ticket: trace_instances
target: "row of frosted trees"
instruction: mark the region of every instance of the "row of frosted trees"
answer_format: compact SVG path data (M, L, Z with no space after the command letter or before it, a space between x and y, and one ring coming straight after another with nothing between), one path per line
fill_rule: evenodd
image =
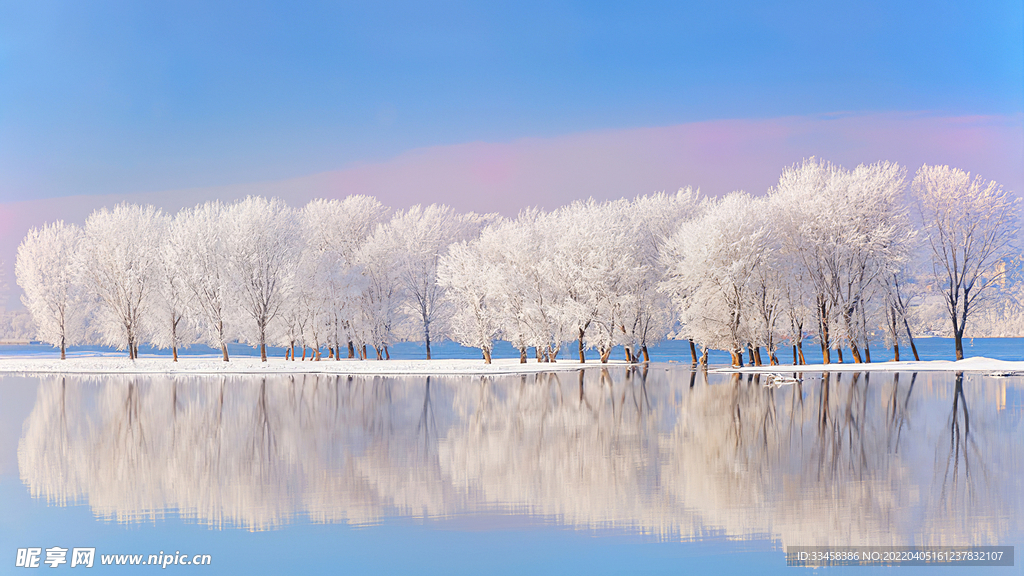
M943 297L960 359L966 320L1006 284L1020 254L1014 243L1018 204L996 184L947 167L923 167L908 188L903 167L883 162L850 170L813 159L788 168L764 197L736 192L717 199L703 198L690 189L606 202L580 201L549 212L529 208L513 219L458 213L445 206L416 207L392 213L371 197L353 196L341 201L316 200L297 210L279 201L251 197L234 204L207 203L171 216L149 207L122 205L93 213L82 228L60 222L31 230L19 250L16 272L41 338L60 347L88 340L116 346L134 357L142 341L173 350L196 341L219 347L227 361L227 343L236 340L258 346L265 360L267 344L286 345L290 359L326 347L331 357L389 357L388 348L396 340L424 341L429 359L431 343L446 337L479 349L489 363L494 342L504 339L520 350L521 362L532 348L538 361L553 361L562 347L575 342L581 363L591 348L606 362L615 346L624 346L627 361L649 360L648 346L666 337L689 339L695 363L698 348L729 350L734 363L777 363L776 350L787 344L802 363L804 340L815 336L826 364L848 349L856 362L870 361L870 343L882 333L899 358L899 342L912 342L910 317L926 286ZM913 264L930 259L928 271Z

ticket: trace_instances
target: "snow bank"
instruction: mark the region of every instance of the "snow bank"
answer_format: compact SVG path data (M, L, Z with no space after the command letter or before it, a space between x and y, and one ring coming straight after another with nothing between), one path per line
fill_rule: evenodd
M735 368L719 368L711 372L726 373L833 372L911 372L944 371L980 372L1001 375L1019 374L1024 375L1024 361L1008 361L979 357L973 357L958 361L941 360L937 361L917 361L862 363L822 364L813 364L797 366L788 365Z
M539 363L532 359L524 365L517 359L495 359L492 364L485 364L482 359L394 360L370 361L350 360L292 361L276 358L263 362L254 357L240 357L224 363L219 357L181 357L177 363L165 357L142 358L132 361L123 356L114 357L99 354L86 356L70 357L66 360L22 356L0 358L0 373L149 374L357 374L386 375L421 374L511 374L577 370L581 368L590 368L627 365L622 361L610 361L607 365L596 362L581 364L577 361L560 360L555 363Z

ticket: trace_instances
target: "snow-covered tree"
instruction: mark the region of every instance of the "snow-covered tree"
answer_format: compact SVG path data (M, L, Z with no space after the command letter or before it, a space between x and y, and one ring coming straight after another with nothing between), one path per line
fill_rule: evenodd
M119 204L112 210L103 209L93 212L86 220L80 254L82 258L82 274L88 290L99 298L95 326L104 344L127 350L131 359L136 359L138 345L142 341L144 324L152 304L152 292L156 284L157 261L160 257L159 240L165 229L168 218L153 206Z
M19 247L15 264L16 282L24 290L22 301L31 314L37 328L37 338L60 348L61 359L65 359L66 346L76 344L83 336L86 309L85 296L77 272L78 251L82 238L82 230L74 225L58 221L29 231Z
M878 292L878 281L883 273L906 257L906 248L912 235L905 207L900 202L905 181L903 168L887 162L859 166L852 171L812 158L784 170L777 186L769 192L773 213L778 215L784 251L802 267L801 275L810 289L817 331L825 363L831 362L831 349L837 348L842 361L842 344L848 344L856 362L864 360L860 348L868 344L867 317L872 296Z
M451 332L453 339L466 346L481 348L485 363L490 363L494 340L499 337L503 312L497 284L498 279L495 273L497 267L492 255L484 253L481 247L489 244L485 237L491 233L489 229L484 229L480 240L472 242L461 242L450 247L448 253L440 260L438 270L438 282L449 292L457 309L451 321Z
M262 361L267 361L266 348L270 323L277 318L285 297L285 288L289 278L294 272L295 258L299 250L298 222L294 212L279 199L270 199L250 196L228 208L224 220L226 225L228 256L234 286L241 296L241 307L245 321L239 323L240 333L246 342L259 347Z
M963 337L968 320L996 293L1007 273L1009 260L1020 255L1013 242L1018 229L1020 202L997 183L955 168L924 165L918 170L911 187L924 227L927 241L931 249L934 278L941 291L952 326L957 360L963 358Z
M749 317L752 313L752 281L773 240L774 231L754 215L765 210L766 201L741 192L734 192L710 204L700 217L683 223L673 237L667 241L665 253L666 277L661 288L672 296L681 308L682 323L687 326L687 334L703 347L730 351L733 365L742 366L743 343L750 343L753 336Z
M483 217L473 213L460 214L448 206L432 204L424 208L419 205L397 213L388 224L381 229L379 235L388 237L393 256L392 265L396 268L397 278L403 289L405 313L407 318L417 325L413 332L424 340L427 360L431 358L431 341L444 333L446 323L451 313L451 308L444 297L445 290L437 281L437 268L440 257L452 243L476 238L483 226L494 217Z
M196 338L193 330L186 318L186 314L192 305L193 294L187 287L186 282L189 242L186 236L188 232L182 221L182 213L178 213L166 227L160 240L159 251L160 256L155 263L155 277L153 293L153 313L147 316L148 329L151 343L160 348L171 348L173 361L178 361L178 347L188 346Z
M229 361L227 342L234 338L232 323L237 314L233 312L239 305L236 294L232 291L225 207L218 201L213 201L182 211L177 217L180 221L183 242L182 281L191 294L191 314L196 321L201 341L221 349L223 361Z
M629 359L635 361L641 352L645 361L649 361L648 345L660 341L669 333L673 322L672 306L668 296L664 291L658 290L658 283L665 277L664 245L682 223L697 216L702 208L698 192L690 188L683 188L673 195L661 193L638 197L632 201L628 211L631 224L628 250L623 256L631 265L632 270L628 277L626 304L623 309L622 326L623 340Z

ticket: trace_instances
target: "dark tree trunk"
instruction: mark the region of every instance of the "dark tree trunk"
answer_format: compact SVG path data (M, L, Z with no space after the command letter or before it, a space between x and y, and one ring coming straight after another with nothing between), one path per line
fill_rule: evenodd
M645 364L650 362L650 358L647 346L645 343L643 346L642 344L642 352Z
M691 355L691 365L696 366L698 362L698 358L696 352L695 344L692 339L688 339L689 347Z
M583 340L585 332L583 328L579 328L579 336L578 345L579 359L580 363L585 363L584 340Z
M227 348L226 343L222 343L221 349L222 353L222 358L224 362L228 362L229 361L229 357Z
M851 352L854 359L854 363L862 363L863 361L858 347L855 342L851 338L850 344Z
M794 345L792 347L793 365L797 365L798 363L798 354L797 347L798 346Z
M177 362L178 360L178 354L177 347L175 344L173 347L172 345L172 350L173 362Z
M519 349L520 351L520 363L522 364L526 364L527 362L527 348L524 346Z
M426 358L427 360L431 360L432 358L431 354L430 341L428 336L425 343L426 347Z
M66 358L66 347L65 342L66 342L64 337L62 334L61 341L60 349L61 351L61 360L65 360Z
M894 342L894 355L895 353L894 359L895 363L900 361L900 356L898 340L897 340L895 341Z
M763 366L760 350L760 346L753 348L754 354L754 360L756 366Z
M388 346L385 345L384 347L385 359L390 360L390 358Z
M351 359L355 357L355 352L353 343L350 339L348 342L348 358Z
M843 352L842 348L837 348L838 363L842 364L844 361Z
M865 362L867 363L871 363L870 343L866 342L865 343L865 349L864 347L865 355Z
M261 358L261 362L267 362L266 346L265 343L261 342L260 346Z
M915 361L921 361L909 326L909 324L905 317L904 319L905 328L907 332L913 355L914 355Z

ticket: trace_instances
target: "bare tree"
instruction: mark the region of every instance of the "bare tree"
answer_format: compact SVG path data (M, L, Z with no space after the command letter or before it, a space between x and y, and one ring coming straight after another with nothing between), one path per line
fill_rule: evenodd
M957 361L963 358L963 337L968 320L1005 281L1011 258L1019 254L1013 245L1017 228L1017 216L1020 200L1012 197L997 183L948 166L932 166L924 165L918 171L911 186L932 252L933 270L937 286L940 286L946 308L952 323Z

